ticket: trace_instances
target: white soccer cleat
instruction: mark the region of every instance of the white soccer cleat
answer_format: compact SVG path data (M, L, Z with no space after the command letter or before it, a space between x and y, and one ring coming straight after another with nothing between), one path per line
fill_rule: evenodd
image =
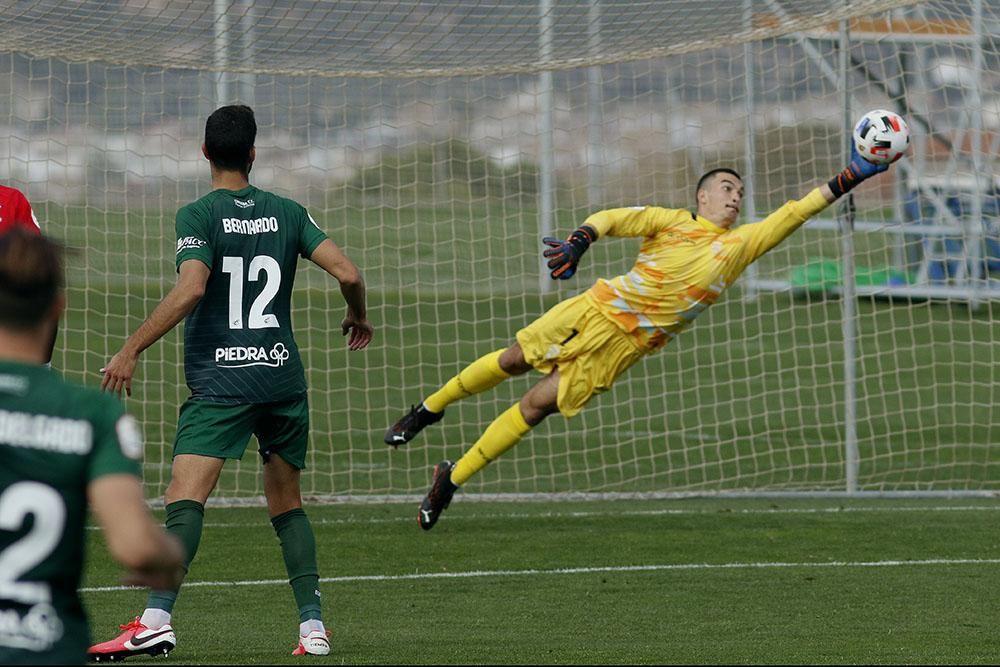
M136 617L131 623L118 626L124 631L117 637L109 641L88 648L88 659L94 662L111 661L121 661L131 656L136 655L166 656L177 645L176 636L170 625L165 625L159 628L153 629L148 628Z
M315 630L304 636L300 636L298 646L292 653L292 655L315 655L324 656L330 654L331 646L329 641L330 631L323 631Z

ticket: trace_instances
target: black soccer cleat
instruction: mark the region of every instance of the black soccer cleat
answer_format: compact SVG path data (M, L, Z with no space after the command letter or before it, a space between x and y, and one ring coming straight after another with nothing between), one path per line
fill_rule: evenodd
M442 511L448 507L453 496L459 487L452 482L450 474L455 464L448 460L443 460L434 467L432 488L421 503L418 515L419 525L425 530L430 530L435 524L440 516Z
M394 447L410 442L423 428L439 421L444 417L444 411L434 413L421 406L412 406L409 412L401 418L386 431L384 438L385 443Z

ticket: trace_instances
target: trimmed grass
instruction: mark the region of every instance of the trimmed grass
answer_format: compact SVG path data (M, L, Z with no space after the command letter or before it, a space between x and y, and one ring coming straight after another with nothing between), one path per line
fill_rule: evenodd
M991 500L776 501L742 500L625 501L578 503L481 503L460 495L432 532L422 532L415 524L416 504L340 505L309 508L320 551L324 607L335 650L323 664L995 664L1000 645L996 632L1000 611L993 583L1000 572L1000 547L993 529L1000 506ZM230 582L184 588L174 614L180 644L169 660L177 664L290 664L297 618L274 534L262 508L208 509L206 532L188 582ZM96 635L102 639L143 608L144 596L140 591L87 592L84 596ZM85 587L116 585L117 571L94 538ZM276 580L255 585L231 585L252 580Z

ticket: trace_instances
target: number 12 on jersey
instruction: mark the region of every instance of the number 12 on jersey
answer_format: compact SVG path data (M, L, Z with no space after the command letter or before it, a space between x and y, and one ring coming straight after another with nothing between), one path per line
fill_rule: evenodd
M250 307L245 327L252 329L275 328L280 326L275 315L264 312L279 290L281 275L280 264L273 258L266 255L258 255L251 260L247 272L247 280L254 282L258 280L262 269L266 275L266 281L263 289ZM244 329L243 308L244 257L232 256L224 256L221 270L230 275L229 303L228 320L230 329Z

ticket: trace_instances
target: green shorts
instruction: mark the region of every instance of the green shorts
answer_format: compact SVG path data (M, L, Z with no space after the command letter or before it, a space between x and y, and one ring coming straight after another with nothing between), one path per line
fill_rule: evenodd
M251 435L257 436L260 455L266 464L271 454L276 454L297 469L305 469L305 457L308 446L309 426L308 399L304 396L294 400L275 403L253 404L224 404L189 398L181 405L173 455L191 454L228 459L242 459Z

